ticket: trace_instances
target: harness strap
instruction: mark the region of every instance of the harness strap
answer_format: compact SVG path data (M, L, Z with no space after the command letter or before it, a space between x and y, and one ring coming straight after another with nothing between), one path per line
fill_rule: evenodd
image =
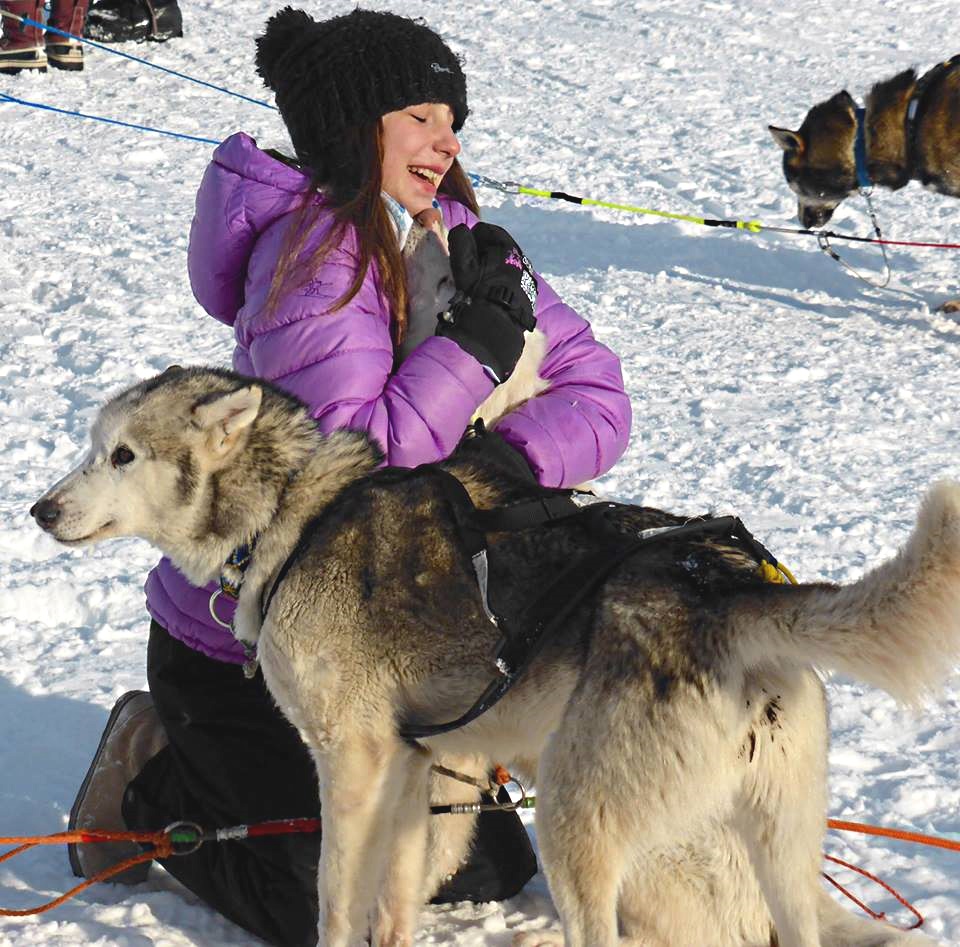
M735 516L697 518L677 526L646 530L625 542L623 534L609 523L609 513L622 505L600 501L581 508L573 501L571 491L558 493L495 510L477 511L465 487L454 475L431 464L408 470L386 468L367 479L393 484L414 477L430 476L446 500L458 530L460 540L474 567L485 612L503 634L492 657L499 676L492 680L469 709L454 720L433 724L402 723L398 728L399 736L409 742L461 728L494 706L509 690L545 646L550 637L620 563L649 544L695 536L729 536L742 541L759 563L769 562L776 569L780 565ZM516 531L581 516L590 529L610 541L564 568L518 618L507 621L491 611L487 598L487 532ZM298 541L282 565L262 605L261 616L265 619L277 590L308 545L324 513L307 523Z
M551 632L562 624L618 565L644 548L664 541L699 536L738 535L738 530L750 535L736 516L726 516L717 518L702 518L677 526L645 531L635 539L612 548L602 547L584 556L560 572L553 582L540 594L515 623L511 622L508 628L517 628L512 634L508 629L506 637L495 653L495 663L501 674L513 681L524 672L546 643ZM617 504L604 504L602 508L592 507L585 515L601 516Z
M415 477L429 476L434 480L448 502L456 523L464 547L472 560L486 551L485 533L473 519L472 514L476 512L468 493L461 483L454 476L435 466L427 464L411 469L387 468L371 475L368 479L386 483L395 483ZM325 513L319 515L305 525L296 544L282 565L261 606L261 620L265 620L275 595L290 570L305 550Z
M492 510L474 510L471 518L484 533L514 531L539 526L545 523L566 518L580 514L583 510L572 498L570 490L555 495L547 496Z

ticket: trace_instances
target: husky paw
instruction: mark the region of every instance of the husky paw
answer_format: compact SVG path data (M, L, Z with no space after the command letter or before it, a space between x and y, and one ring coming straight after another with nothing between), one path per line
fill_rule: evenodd
M526 931L515 934L512 943L512 947L564 947L564 937L562 931Z
M956 313L960 312L960 299L955 299L944 302L938 309L939 312L948 313Z

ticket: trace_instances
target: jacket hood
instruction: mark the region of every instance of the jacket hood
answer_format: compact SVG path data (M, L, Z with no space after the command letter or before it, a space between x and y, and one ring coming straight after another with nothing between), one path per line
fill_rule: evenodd
M257 147L255 140L243 133L235 133L218 146L206 171L197 194L195 215L191 228L188 268L191 285L198 302L215 318L232 325L243 300L244 280L250 256L261 234L300 205L310 188L310 178L298 169L286 164Z
M241 131L225 139L215 150L212 159L214 163L248 181L253 188L258 184L269 191L280 191L292 195L302 194L309 186L309 176L299 169L275 157L269 152L261 149L253 138Z

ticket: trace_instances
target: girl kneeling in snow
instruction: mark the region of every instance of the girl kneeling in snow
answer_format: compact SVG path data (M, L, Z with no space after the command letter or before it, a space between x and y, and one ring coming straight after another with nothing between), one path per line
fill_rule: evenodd
M321 430L363 429L380 445L390 466L410 467L443 459L455 449L478 406L509 376L523 348L523 327L536 322L548 344L539 372L547 389L503 417L490 448L515 454L523 469L545 486L574 486L606 472L625 450L631 417L618 360L544 281L516 268L522 254L504 230L478 223L476 199L458 160L458 134L469 112L460 61L432 30L405 17L360 10L321 22L288 7L271 18L257 44L257 69L273 92L296 153L296 161L259 150L251 137L237 133L218 147L200 188L188 256L194 294L209 314L235 328L234 369L276 383L309 404ZM216 621L209 611L212 588L194 589L164 558L147 579L147 606L153 619L148 650L149 693L126 695L113 713L72 814L71 826L157 828L182 819L214 827L320 814L314 762L263 686L262 675L244 679L244 651L226 626L231 614L221 597ZM275 945L316 943L318 835L296 835L214 844L164 862L164 867L216 910ZM437 206L448 229L464 224L475 239L451 241L452 253L476 253L480 276L468 303L400 362L396 355L404 337L406 282L401 251L415 214ZM493 900L514 895L537 868L525 831L515 813L483 813L469 860L438 893L437 900ZM75 871L88 876L126 853L91 845L70 853Z

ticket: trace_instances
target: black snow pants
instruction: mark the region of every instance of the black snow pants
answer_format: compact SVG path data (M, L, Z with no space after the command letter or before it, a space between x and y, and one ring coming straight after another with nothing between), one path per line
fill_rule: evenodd
M127 789L123 803L123 815L131 830L160 829L177 820L188 820L208 829L287 818L320 816L315 765L295 729L283 718L268 694L259 671L253 680L246 680L240 666L213 660L179 642L153 621L148 646L148 685L169 740L169 745L149 761ZM163 860L163 867L207 904L243 928L279 947L299 947L317 944L317 880L320 834L302 834L205 844L195 853ZM469 861L438 895L436 902L501 900L517 893L536 870L536 859L522 823L515 813L483 812Z

